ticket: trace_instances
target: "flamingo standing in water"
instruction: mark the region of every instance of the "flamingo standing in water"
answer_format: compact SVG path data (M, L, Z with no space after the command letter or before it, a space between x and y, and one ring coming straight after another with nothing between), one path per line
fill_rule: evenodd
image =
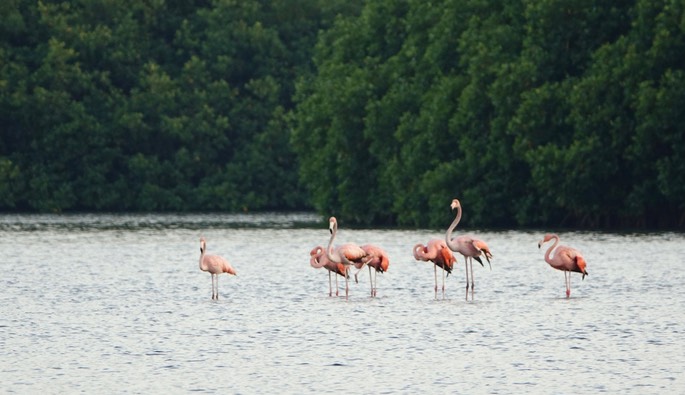
M570 247L561 245L556 247L560 240L558 235L554 234L546 234L543 239L538 244L539 249L545 243L555 238L554 243L547 249L544 259L549 265L558 270L564 271L567 298L570 298L571 286L571 272L577 272L582 273L582 280L588 274L586 270L586 261L578 250ZM555 255L550 256L553 250Z
M444 241L440 239L430 239L427 245L417 244L413 247L413 255L416 260L425 261L430 261L434 263L435 289L435 294L437 298L438 287L437 272L437 268L440 267L443 269L443 277L442 286L443 298L445 291L445 276L450 274L456 261L456 259Z
M335 217L329 217L329 229L331 236L327 247L326 254L327 258L334 263L339 264L343 264L345 269L346 290L346 299L348 298L349 292L349 277L347 273L350 266L358 264L363 264L366 253L363 249L356 244L352 243L348 243L341 245L334 249L333 246L333 242L336 236L338 227L337 220Z
M222 273L227 273L231 275L235 275L237 274L235 270L224 257L216 255L205 255L206 249L206 241L203 236L200 240L201 245L200 249L201 253L199 261L199 266L202 271L206 271L211 274L212 284L212 299L219 299L218 286L218 275ZM216 280L216 286L214 285Z
M311 250L310 255L310 265L315 268L319 268L324 267L328 271L329 283L329 296L332 296L332 290L331 273L335 274L336 288L336 297L339 293L338 288L338 279L337 275L346 276L345 267L342 263L335 263L329 260L325 252L324 248L320 246L316 246Z
M474 292L474 282L472 261L475 259L484 267L483 263L480 257L481 255L485 257L491 267L490 260L493 257L487 244L481 240L476 239L469 235L463 235L452 239L452 233L461 219L462 211L460 203L458 199L453 199L451 206L452 210L457 209L457 213L455 218L449 227L446 233L446 243L451 250L459 253L464 256L465 260L466 278L466 297L468 300L469 278L470 271L470 282L472 297Z
M358 282L357 276L365 264L369 269L371 292L371 296L375 297L377 293L377 273L379 272L383 273L387 271L389 267L389 259L387 253L381 248L372 244L367 244L360 247L365 251L367 255L364 262L356 263L355 266L358 270L355 274L355 282ZM373 271L373 277L371 276Z

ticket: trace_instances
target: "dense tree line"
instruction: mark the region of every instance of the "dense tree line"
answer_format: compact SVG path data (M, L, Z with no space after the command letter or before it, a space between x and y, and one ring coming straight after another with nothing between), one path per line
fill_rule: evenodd
M685 27L685 4L670 0L621 0L599 4L593 1L393 0L362 1L322 0L85 0L67 1L5 0L0 8L0 210L40 211L207 210L262 210L314 208L321 213L341 215L349 223L444 227L451 198L460 197L465 210L464 223L481 226L552 225L604 227L621 226L653 227L685 225Z
M304 189L297 185L297 159L290 148L286 119L293 106L294 82L298 76L312 71L311 53L319 30L327 28L336 16L358 13L360 6L355 1L301 0L149 0L84 0L68 1L3 0L0 12L0 210L54 211L81 210L219 210L290 209L311 207Z
M481 226L537 226L545 224L592 227L682 227L685 223L685 27L685 2L666 0L624 0L608 2L553 0L532 1L500 0L382 0L367 3L360 15L341 19L319 37L314 57L316 73L298 84L293 146L301 160L301 178L311 192L315 208L364 223L397 223L410 226L442 226L447 222L450 199L460 197L465 210L465 223Z

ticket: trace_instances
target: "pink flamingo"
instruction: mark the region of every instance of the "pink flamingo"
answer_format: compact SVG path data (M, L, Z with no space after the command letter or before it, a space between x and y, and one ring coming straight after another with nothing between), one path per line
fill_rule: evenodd
M349 276L347 273L350 266L357 264L363 264L366 253L363 249L356 244L352 243L348 243L341 245L334 249L333 246L333 241L336 237L338 226L336 217L329 217L329 230L331 235L326 252L327 258L334 263L339 264L343 264L345 268L346 292L346 299L348 298L349 292Z
M372 244L361 245L361 247L367 255L364 262L356 263L355 266L358 270L355 274L355 282L359 282L357 276L365 264L369 268L371 292L371 296L375 297L377 293L377 273L379 272L383 273L387 271L389 267L389 258L386 252L381 248ZM372 269L376 269L373 272L373 278L372 275Z
M442 285L443 297L445 290L445 276L450 274L456 261L456 259L444 241L439 239L430 239L427 245L417 244L413 247L413 255L416 260L425 261L430 261L434 263L435 289L436 298L437 296L438 287L437 274L437 268L440 267L443 269L443 280Z
M338 274L335 276L336 286L336 297L339 293L338 289L338 279L337 275L344 276L346 275L345 270L345 266L340 263L337 264L330 261L324 252L324 248L320 246L315 246L310 252L310 265L315 268L319 268L324 267L328 271L329 283L329 296L332 296L332 289L331 274Z
M480 256L483 255L486 259L491 267L490 260L493 257L487 244L481 240L476 239L469 235L463 235L452 239L452 233L461 219L462 211L460 203L458 199L453 199L451 206L452 210L457 209L457 213L455 218L446 232L446 243L451 250L459 253L464 256L465 260L466 278L466 296L468 300L469 278L470 271L470 282L472 297L473 299L474 286L474 282L472 262L474 258L483 266L484 266Z
M546 234L543 239L538 244L539 249L545 243L555 238L554 243L547 249L544 259L549 265L558 270L564 271L567 298L570 298L571 286L571 272L577 272L582 273L582 280L588 274L586 270L586 261L578 250L570 247L561 245L556 247L560 240L558 235L554 234ZM554 254L551 258L550 256L554 249Z
M200 250L201 254L199 262L199 266L202 271L206 271L211 274L212 284L212 299L219 299L218 286L218 275L222 273L227 273L231 275L235 275L237 274L235 270L224 257L216 255L205 255L206 249L206 242L204 236L200 240L201 246ZM216 279L216 287L215 284L215 277Z

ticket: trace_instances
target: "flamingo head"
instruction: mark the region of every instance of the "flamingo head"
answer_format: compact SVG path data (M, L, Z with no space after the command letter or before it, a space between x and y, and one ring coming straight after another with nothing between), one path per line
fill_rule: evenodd
M329 230L331 234L337 231L337 219L334 217L330 217L329 220Z
M587 271L586 270L586 262L582 256L577 256L576 259L576 263L582 274L582 279L584 279L584 277L588 275Z
M541 248L542 245L547 242L551 240L554 236L553 234L545 234L544 238L538 243L538 247Z
M389 267L389 260L387 256L383 255L382 254L381 259L380 266L382 270L382 272L387 272Z
M310 256L313 257L317 257L321 255L323 251L323 248L320 246L315 246L310 252Z
M322 266L320 259L322 258L323 252L323 248L320 246L315 246L310 252L310 266L318 268Z
M460 202L458 199L453 199L450 206L452 210L456 210L454 209L461 207Z
M423 260L422 258L423 254L427 253L427 247L420 243L414 246L413 251L414 258L417 260Z
M201 253L204 253L206 249L206 242L204 237L201 237L200 240L201 247L200 248Z

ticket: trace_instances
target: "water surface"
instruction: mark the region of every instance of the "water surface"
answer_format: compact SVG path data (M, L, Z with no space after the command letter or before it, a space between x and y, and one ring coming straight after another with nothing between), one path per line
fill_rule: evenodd
M537 245L542 232L468 230L488 242L494 255L492 269L475 267L475 301L465 301L463 262L447 280L447 294L435 297L432 265L412 259L411 246L443 235L441 230L349 230L342 220L338 241L379 244L390 254L390 271L378 277L378 297L369 297L368 271L360 272L360 284L351 284L350 297L329 297L327 272L308 266L310 248L328 243L328 225L312 214L199 215L0 215L0 382L5 393L99 393L106 392L173 393L201 392L216 393L597 393L682 393L685 389L685 275L682 268L685 251L685 235L678 233L621 234L581 232L560 232L562 242L582 250L588 263L589 278L573 274L571 299L565 299L563 274L547 266ZM238 271L238 277L220 277L220 301L212 301L210 276L198 269L200 236L207 238L208 252L225 256Z

